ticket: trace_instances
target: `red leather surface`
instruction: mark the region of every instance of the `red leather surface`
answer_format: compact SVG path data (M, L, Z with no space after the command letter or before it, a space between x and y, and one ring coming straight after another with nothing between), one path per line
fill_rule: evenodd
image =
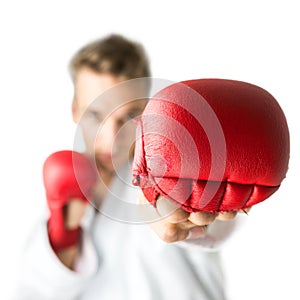
M68 150L56 152L50 155L46 160L43 167L43 175L44 183L50 215L48 223L48 228L50 243L55 251L69 247L77 243L80 236L80 228L76 228L72 230L66 230L64 223L64 216L63 207L72 199L80 199L85 202L87 202L97 178L97 173L92 163L87 157L80 153Z
M169 86L159 92L149 100L141 119L137 121L137 136L133 168L134 184L141 187L147 199L154 205L158 196L163 195L188 211L208 211L213 212L243 209L256 204L266 199L278 189L287 172L289 159L289 133L287 123L283 111L273 96L265 90L257 86L245 82L221 79L200 79L181 82Z

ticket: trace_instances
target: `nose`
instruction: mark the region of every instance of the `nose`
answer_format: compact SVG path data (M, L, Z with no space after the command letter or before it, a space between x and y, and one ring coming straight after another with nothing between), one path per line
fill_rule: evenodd
M102 152L107 153L111 153L113 149L113 147L116 142L116 140L119 128L118 124L112 119L108 118L104 123L99 129L97 136L96 143L96 147L100 148Z

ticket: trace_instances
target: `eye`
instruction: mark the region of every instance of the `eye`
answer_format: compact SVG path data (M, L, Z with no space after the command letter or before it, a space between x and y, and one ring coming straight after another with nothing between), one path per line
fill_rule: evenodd
M89 119L90 119L95 122L100 123L103 121L103 117L101 113L97 111L89 111L87 115Z
M133 111L129 111L126 116L127 116L127 120L132 120L138 117L142 114L142 110L135 110Z
M132 121L136 116L134 114L128 113L126 114L120 118L116 120L117 125L120 127L127 123L128 122Z
M133 112L129 112L128 114L127 112L126 119L128 120L132 120L136 118L137 114L138 113Z

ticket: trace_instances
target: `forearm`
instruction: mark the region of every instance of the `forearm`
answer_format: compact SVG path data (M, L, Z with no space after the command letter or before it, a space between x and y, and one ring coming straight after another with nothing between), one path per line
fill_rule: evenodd
M80 253L80 246L78 245L74 245L74 246L58 251L56 254L59 259L65 266L71 270L74 270L76 261L79 257Z
M54 252L50 245L45 222L41 222L32 234L24 251L22 264L20 272L19 286L16 292L16 299L29 300L33 299L58 300L71 300L76 299L82 292L87 284L96 273L98 268L98 259L92 242L87 231L82 232L82 241L80 245L80 249L76 247L60 253L59 256ZM87 266L84 270L83 268L76 269L76 261Z

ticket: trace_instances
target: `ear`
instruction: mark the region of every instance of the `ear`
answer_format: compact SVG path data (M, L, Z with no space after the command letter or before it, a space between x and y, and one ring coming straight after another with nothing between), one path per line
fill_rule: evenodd
M76 100L74 99L73 98L72 105L72 117L74 122L77 123L79 122L78 105L78 104Z

